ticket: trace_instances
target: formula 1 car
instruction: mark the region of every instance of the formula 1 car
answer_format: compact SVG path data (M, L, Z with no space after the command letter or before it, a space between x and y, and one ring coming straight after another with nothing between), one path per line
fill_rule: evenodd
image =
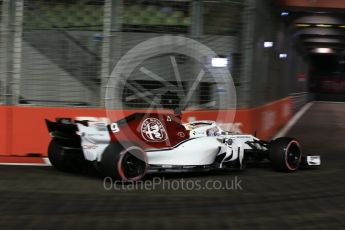
M242 170L250 163L258 163L268 160L273 168L278 171L293 172L303 166L311 167L320 166L321 162L320 156L315 156L303 154L300 145L296 139L285 137L279 138L272 141L263 141L252 135L236 134L222 130L214 121L203 120L186 123L182 123L179 115L152 113L135 113L113 123L92 119L83 118L79 119L59 118L54 122L45 120L52 139L48 149L48 157L54 167L62 171L76 171L82 168L85 162L90 162L106 176L126 181L141 179L145 174L150 172L201 171L224 169L235 169Z

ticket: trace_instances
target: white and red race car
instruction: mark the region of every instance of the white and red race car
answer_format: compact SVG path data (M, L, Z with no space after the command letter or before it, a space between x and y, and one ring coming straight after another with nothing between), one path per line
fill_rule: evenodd
M188 123L182 123L179 116L170 114L148 113L136 113L113 123L98 120L82 119L58 118L56 122L45 120L52 139L48 151L49 160L56 169L63 171L76 171L82 168L86 162L90 162L106 176L127 181L140 179L147 173L153 172L182 171L198 171L232 169L237 169L241 170L251 163L263 162L268 160L274 169L278 171L292 172L297 170L300 166L316 167L321 165L320 156L303 154L300 145L296 139L285 137L269 141L260 140L253 135L235 134L222 130L215 122L205 120Z

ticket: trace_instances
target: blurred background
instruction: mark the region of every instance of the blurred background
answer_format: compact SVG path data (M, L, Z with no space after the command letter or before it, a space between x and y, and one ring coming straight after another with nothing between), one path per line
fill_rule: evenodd
M101 0L0 0L0 221L2 229L61 229L82 228L107 229L111 226L128 229L279 229L283 228L312 229L344 229L345 203L344 157L345 65L345 0ZM174 109L181 101L180 93L193 92L189 103L183 112L183 121L221 117L223 111L236 111L235 119L219 122L229 131L255 134L260 138L269 140L281 135L294 137L299 140L305 153L322 155L322 168L317 170L304 170L291 174L273 172L269 166L264 164L238 172L216 172L199 174L156 175L172 182L182 179L205 182L210 181L228 182L235 178L243 181L243 190L171 190L158 187L152 190L105 190L99 175L59 173L49 166L46 160L48 143L51 139L43 119L53 120L59 117L105 117L106 91L113 69L126 52L147 39L164 35L180 36L196 40L214 50L215 56L206 56L202 62L194 61L192 52L185 55L167 52L147 59L141 65L155 75L146 74L137 67L127 79L120 77L115 82L126 81L123 88L115 94L113 110L125 114L147 111L153 96L160 96L158 110ZM222 106L218 103L227 88L210 75L210 71L230 71L236 89L237 105ZM181 81L177 81L171 55L175 57ZM205 78L197 79L201 69L205 69ZM149 95L148 101L143 99L142 94ZM157 44L157 49L163 48L162 44ZM169 90L161 90L168 85Z
M265 0L221 1L155 1L85 0L1 0L1 91L0 98L2 103L11 105L74 106L102 107L104 102L104 88L110 73L122 55L139 43L153 37L164 35L178 35L192 38L208 46L227 62L226 68L230 69L237 91L238 107L253 107L277 100L292 94L306 100L311 75L321 77L331 77L317 68L321 65L311 68L311 63L320 61L318 55L312 56L307 47L302 47L304 41L300 37L310 37L310 33L304 33L299 27L309 12L283 11L276 1ZM147 60L146 67L170 82L174 73L167 55ZM198 69L188 56L179 55L177 58L182 80L186 85L196 77ZM211 101L216 89L212 88L212 81L204 81L199 87L194 98L193 104L205 104ZM160 86L159 82L155 81L140 73L134 73L130 80L140 85L146 90L151 90ZM139 108L147 106L141 99L126 100L125 106L129 108ZM334 55L334 66L341 60L341 55ZM123 100L132 93L129 89L119 100ZM209 62L206 57L204 66ZM313 89L317 90L316 84Z
M20 135L27 135L17 128L27 124L21 122L29 117L37 135L45 140L49 138L41 120L61 116L92 115L102 117L105 103L110 99L115 101L113 109L137 111L150 107L149 101L137 95L141 93L154 92L149 100L158 93L160 98L159 109L175 109L181 102L180 92L172 90L161 90L168 83L179 88L186 95L193 85L201 69L227 70L231 73L237 96L237 115L234 122L228 120L228 127L244 132L251 133L258 131L260 137L270 138L285 124L298 109L311 100L343 101L345 96L345 54L344 50L345 24L343 13L344 1L338 1L254 0L194 0L130 0L0 0L0 15L0 103L11 110L12 115L0 108L1 120L7 124L5 133L13 133L13 139L18 140ZM137 68L131 74L114 98L107 98L105 93L114 67L124 54L144 40L164 35L176 35L193 39L209 47L216 53L216 57L205 57L201 63L192 59L193 53L173 54L179 71L181 82L177 82L170 53L159 54L144 61L141 65L160 78L150 76ZM206 70L206 76L195 86L190 102L185 109L191 107L206 112L222 109L234 109L233 105L220 108L219 97L228 88L216 84L216 80ZM9 154L22 154L29 152L43 152L44 140L39 149L35 147L18 150L13 153L8 149L3 151ZM203 115L193 113L185 116L185 120L202 119L213 119L213 114ZM38 141L31 138L30 143ZM119 82L125 79L114 79Z

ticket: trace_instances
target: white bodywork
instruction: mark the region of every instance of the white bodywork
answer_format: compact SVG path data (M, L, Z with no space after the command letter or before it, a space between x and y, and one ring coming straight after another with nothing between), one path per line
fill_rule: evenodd
M148 158L148 163L156 165L208 165L213 163L216 157L219 152L218 146L222 145L220 141L213 137L204 136L202 137L191 139L181 144L176 147L168 149L157 150L149 151L151 150L146 151ZM204 146L201 149L200 146Z
M78 130L79 130L79 134L81 137L81 147L82 147L85 159L89 161L96 161L94 160L100 161L102 153L103 153L106 148L109 144L111 139L110 138L109 133L106 126L107 124L103 122L89 122L89 126L85 126L81 124L77 124Z
M258 140L255 136L249 135L231 134L220 129L214 121L199 121L195 122L183 124L190 133L190 139L186 140L174 147L164 149L146 150L149 165L174 166L188 165L192 166L209 165L213 164L217 156L217 155L226 153L222 163L238 160L242 162L245 149L250 149L252 148L245 143L248 141ZM90 161L100 161L104 151L110 142L110 137L106 126L106 122L89 121L88 126L77 124L78 130L81 137L81 143L85 158Z

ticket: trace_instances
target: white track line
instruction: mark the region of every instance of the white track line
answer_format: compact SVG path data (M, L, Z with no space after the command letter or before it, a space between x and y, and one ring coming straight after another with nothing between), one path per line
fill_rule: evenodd
M313 102L322 103L336 104L345 104L345 102L331 101L315 101Z
M290 120L273 138L274 139L285 136L287 133L295 124L302 116L313 104L313 102L308 102L310 103L305 104Z
M44 163L0 163L0 165L4 165L17 166L51 166L51 164L48 158L42 158L42 159Z
M0 165L4 165L15 166L51 166L47 164L31 163L0 163Z
M49 158L42 158L46 166L52 166L51 162L50 162Z

